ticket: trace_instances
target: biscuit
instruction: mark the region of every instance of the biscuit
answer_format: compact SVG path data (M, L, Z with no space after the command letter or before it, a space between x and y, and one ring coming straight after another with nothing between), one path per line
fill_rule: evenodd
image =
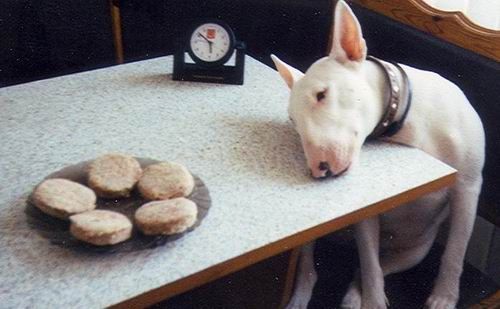
M71 222L70 229L70 233L76 238L82 241L98 246L113 245L124 241L130 238L132 233L132 224L128 218L124 215L116 212L105 210L94 210L74 215L69 218Z
M194 180L187 168L179 164L171 162L163 162L148 166L144 170L144 172L138 183L139 192L147 199L152 200L161 200L179 197L186 197L193 191L194 185Z
M170 235L184 232L196 222L198 209L195 203L185 198L174 198L176 199L149 202L143 205L136 211L134 216L136 225L145 235Z
M99 197L108 198L118 198L130 196L130 193L141 176L142 174L142 170L138 161L134 158L130 156L121 154L107 154L97 158L89 165L88 172L88 184L96 193Z
M66 219L71 215L95 209L96 207L96 195L92 190L81 184L65 179L55 178L53 179L48 179L39 184L35 189L32 196L32 200L34 205L46 214L62 219Z

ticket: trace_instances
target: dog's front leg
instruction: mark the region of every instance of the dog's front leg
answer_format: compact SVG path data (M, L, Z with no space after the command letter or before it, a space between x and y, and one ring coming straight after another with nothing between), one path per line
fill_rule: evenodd
M297 272L297 276L293 295L286 309L306 309L309 302L311 298L314 286L317 280L317 274L314 267L314 246L315 242L314 241L302 246L299 258L299 262Z
M438 276L435 282L431 296L427 300L427 307L431 309L436 309L455 308L459 295L459 288L460 278L463 268L463 264L467 246L469 240L472 232L476 214L477 204L481 186L482 180L479 176L478 180L471 182L459 179L456 186L452 189L450 197L450 228L445 250L441 259L441 263Z
M354 279L342 303L342 308L366 308L368 309L387 308L387 299L384 290L384 283L383 272L379 260L379 250L380 228L378 216L363 220L355 226L355 234L358 250L360 262L360 278L361 284L360 286L357 278ZM361 285L361 292L358 290Z

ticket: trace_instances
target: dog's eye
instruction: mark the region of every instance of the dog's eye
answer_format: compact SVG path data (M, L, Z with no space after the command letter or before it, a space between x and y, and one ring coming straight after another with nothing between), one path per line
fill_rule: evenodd
M295 125L295 122L293 118L291 117L289 117L289 120L293 123L291 124Z
M326 94L326 90L319 92L316 94L316 97L317 101L320 101L325 98Z

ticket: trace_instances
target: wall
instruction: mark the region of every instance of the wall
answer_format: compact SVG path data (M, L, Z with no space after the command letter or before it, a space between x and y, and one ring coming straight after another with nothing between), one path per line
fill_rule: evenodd
M253 0L249 1L237 0L232 1L222 0L188 1L174 0L170 1L134 0L127 0L121 5L125 57L128 62L153 56L171 54L174 48L173 43L175 38L183 36L193 22L208 17L222 19L228 23L234 30L238 39L246 42L249 54L270 64L269 53L276 53L304 68L310 65L313 60L322 56L327 47L329 27L331 20L331 5L329 0L295 1L261 1Z
M274 51L286 60L305 68L315 59L323 55L326 48L331 16L330 0L295 1L291 2L279 0L265 1L219 0L192 1L170 0L159 1L149 0L120 0L125 59L128 62L174 53L174 39L182 36L193 21L206 17L219 18L230 24L239 39L247 43L249 54L270 63L269 54ZM115 64L114 50L108 2L99 0L81 1L65 1L3 0L0 12L0 87L33 80L96 68Z
M0 12L0 87L13 84L111 65L115 63L109 12L107 2L102 0L72 1L57 0L45 1L21 0L2 0Z

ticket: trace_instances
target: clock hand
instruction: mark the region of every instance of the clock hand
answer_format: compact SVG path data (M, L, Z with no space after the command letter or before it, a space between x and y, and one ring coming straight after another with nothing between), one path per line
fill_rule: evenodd
M199 32L198 31L198 36L200 36L204 39L211 45L212 42L209 40L203 35Z
M212 48L213 42L207 39L204 35L199 32L198 31L198 36L200 36L204 39L209 43L209 52L212 53Z

